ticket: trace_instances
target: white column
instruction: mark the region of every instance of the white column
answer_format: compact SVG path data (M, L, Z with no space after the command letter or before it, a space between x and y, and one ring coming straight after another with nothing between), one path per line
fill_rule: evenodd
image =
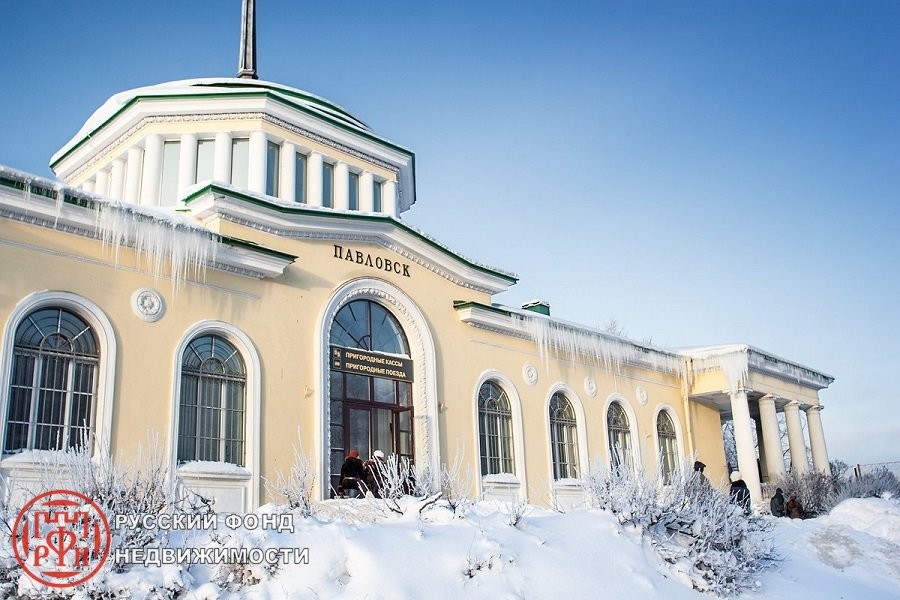
M808 430L814 468L819 471L830 475L830 467L821 420L820 412L824 408L820 405L815 405L806 410L807 418Z
M94 188L94 180L92 179L88 179L81 184L81 189L85 191L86 192L93 192Z
M323 158L320 153L313 151L309 153L307 160L307 205L322 207L322 172Z
M398 215L396 181L388 180L382 184L382 207L384 213L396 218Z
M144 161L141 185L140 202L141 205L150 206L158 205L159 201L161 170L161 165L163 150L163 139L158 135L149 135L145 140Z
M359 210L362 212L373 212L373 174L369 171L363 171L360 176L359 181Z
M109 195L113 198L119 200L123 200L123 188L125 173L125 162L121 159L117 159L112 162L111 169Z
M133 204L137 204L140 198L143 154L142 148L136 146L129 149L127 155L126 175L125 179L124 200Z
M230 134L226 132L216 133L214 145L213 181L225 183L230 183L231 177L232 151L232 139Z
M735 440L738 457L738 466L744 481L749 489L753 502L761 502L762 498L759 476L752 434L752 421L750 415L746 392L742 388L730 393Z
M267 139L265 132L261 131L251 131L249 139L249 157L248 188L253 192L261 194L265 194L266 186L266 161Z
M177 192L177 201L183 200L186 194L186 190L196 182L196 170L197 156L198 138L196 134L184 134L181 136L179 158L179 172Z
M109 196L109 173L105 170L101 170L96 173L95 178L94 192L102 196Z
M790 401L784 408L785 418L787 429L792 468L795 473L802 474L808 471L807 453L799 413L799 403L795 401Z
M284 202L295 202L295 196L296 155L297 151L296 146L292 143L288 142L284 142L281 147L280 154L280 166L279 171L280 175L279 196Z
M764 449L764 460L769 482L773 482L783 476L785 472L775 402L775 398L767 395L758 401L760 412L760 422L762 433L762 437L760 441L761 462L763 462L762 454Z
M341 210L349 210L349 168L347 164L343 162L336 162L334 170L333 195L333 208Z

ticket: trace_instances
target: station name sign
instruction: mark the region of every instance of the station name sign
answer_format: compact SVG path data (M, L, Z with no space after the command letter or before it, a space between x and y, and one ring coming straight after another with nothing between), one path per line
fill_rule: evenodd
M409 382L413 382L413 361L407 358L381 354L357 349L337 346L330 346L330 360L331 370L391 379Z
M370 267L376 269L388 272L392 272L405 277L410 277L409 264L377 256L374 257L367 252L345 248L343 246L335 244L333 258L339 259Z

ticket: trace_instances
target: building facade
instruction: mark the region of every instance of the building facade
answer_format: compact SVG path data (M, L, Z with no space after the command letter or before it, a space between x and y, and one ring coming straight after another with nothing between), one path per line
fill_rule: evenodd
M733 418L738 465L756 500L762 499L763 483L786 471L777 413L784 412L792 469L807 469L807 435L814 469L829 469L818 394L832 377L746 345L674 350L655 348L551 317L544 302L515 307L496 305L492 297L517 283L514 274L475 262L404 223L401 216L416 202L414 153L381 137L357 117L325 99L285 86L243 77L181 81L123 92L104 104L51 160L58 182L0 167L0 417L1 474L6 488L23 488L37 480L44 454L85 442L128 458L158 434L175 483L213 496L220 510L250 510L268 501L262 482L290 469L294 445L316 459L319 498L330 497L342 461L351 447L367 457L377 449L404 456L434 473L457 456L474 471L473 495L569 506L583 502L577 480L595 463L623 463L664 478L690 456L700 457L714 483L727 476L721 421Z

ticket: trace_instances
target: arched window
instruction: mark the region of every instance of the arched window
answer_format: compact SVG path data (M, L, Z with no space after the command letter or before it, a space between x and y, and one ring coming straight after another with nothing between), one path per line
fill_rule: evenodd
M4 452L35 449L56 450L78 446L92 433L96 400L98 367L100 357L96 335L89 325L75 313L61 307L44 307L29 313L18 326L15 333L6 425Z
M657 432L660 456L659 459L662 479L664 483L670 483L673 475L677 466L677 437L675 427L672 419L667 411L663 410L658 413L657 420Z
M330 344L338 346L409 356L409 349L406 337L399 323L394 316L378 303L363 299L350 302L341 308L334 319L330 335Z
M622 405L618 402L612 402L609 407L607 415L607 420L610 456L613 469L623 466L632 469L632 451L631 434L627 415Z
M244 466L246 373L244 361L237 349L222 336L206 334L195 338L187 345L182 356L179 419L178 462L207 461L231 463Z
M509 399L505 391L495 381L486 381L481 386L478 397L479 431L481 466L481 475L489 475L503 473L515 474L512 438L512 417Z
M575 414L571 404L562 393L558 392L552 396L549 407L550 438L554 479L578 478L578 466L576 424Z

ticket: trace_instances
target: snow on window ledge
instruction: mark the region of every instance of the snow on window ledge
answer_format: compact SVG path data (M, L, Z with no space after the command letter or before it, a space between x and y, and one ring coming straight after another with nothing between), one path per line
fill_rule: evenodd
M0 467L7 470L37 470L51 468L63 468L64 452L55 450L22 450L11 453L3 454L0 458Z
M483 483L488 484L515 485L519 485L521 483L514 474L508 473L495 474L487 475L482 478Z
M178 465L176 470L179 477L186 478L203 478L250 479L251 475L250 471L243 467L231 463L208 461L191 461Z
M582 484L581 480L573 478L562 478L554 481L553 484L555 488L559 488L572 489L576 488L580 490L582 488Z

